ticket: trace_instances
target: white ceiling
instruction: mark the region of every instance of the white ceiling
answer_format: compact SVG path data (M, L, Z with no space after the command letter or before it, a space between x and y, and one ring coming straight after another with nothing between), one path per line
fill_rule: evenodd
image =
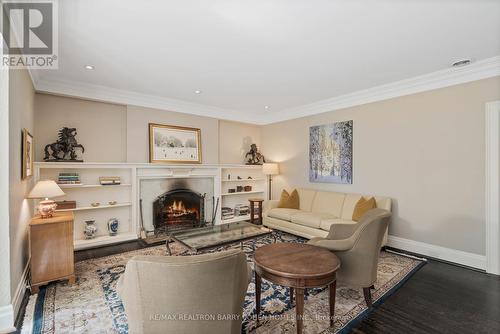
M444 75L447 80L455 74L451 71L466 71L470 81L470 70L450 69L450 62L463 58L472 58L484 69L485 63L500 72L500 1L405 0L300 0L210 0L145 1L129 0L75 0L59 2L59 70L32 71L37 90L122 103L141 104L164 107L172 110L238 120L263 123L335 109L354 99L363 102L363 97L378 95L376 87L420 76L426 83ZM385 87L384 93L416 82L410 80ZM86 64L95 65L93 72L83 68ZM194 94L198 88L203 94Z

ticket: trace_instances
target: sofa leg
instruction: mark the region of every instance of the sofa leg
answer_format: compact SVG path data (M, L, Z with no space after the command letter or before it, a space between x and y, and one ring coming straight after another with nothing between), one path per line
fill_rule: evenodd
M367 288L363 288L364 298L366 303L369 309L370 308L372 307L372 300L371 291L370 287L365 287Z

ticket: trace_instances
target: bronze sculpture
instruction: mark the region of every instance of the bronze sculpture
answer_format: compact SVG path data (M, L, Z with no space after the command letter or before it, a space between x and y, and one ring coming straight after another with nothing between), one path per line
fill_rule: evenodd
M60 161L79 162L83 162L83 160L78 160L75 148L80 148L84 154L84 146L78 143L75 137L77 135L76 128L72 128L64 127L59 132L57 141L51 144L46 145L44 149L45 154L44 161ZM53 152L49 152L49 147L50 149ZM69 153L69 158L66 157Z
M249 155L250 157L245 164L249 165L261 165L265 163L265 159L263 155L259 152L256 144L251 144L251 146L250 151L246 153L245 158L246 159Z

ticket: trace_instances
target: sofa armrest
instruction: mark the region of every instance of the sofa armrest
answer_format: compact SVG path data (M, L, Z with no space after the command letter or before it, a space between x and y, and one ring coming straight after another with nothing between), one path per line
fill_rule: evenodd
M269 201L265 201L263 208L263 215L266 215L267 211L268 211L274 208L277 208L279 203L279 200L267 200Z

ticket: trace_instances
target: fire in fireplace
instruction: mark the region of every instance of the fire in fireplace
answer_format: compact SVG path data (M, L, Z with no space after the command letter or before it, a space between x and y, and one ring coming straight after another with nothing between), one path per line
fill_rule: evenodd
M156 230L170 230L200 226L204 224L204 198L205 196L188 189L174 189L176 190L169 191L158 197L153 203L153 224Z

